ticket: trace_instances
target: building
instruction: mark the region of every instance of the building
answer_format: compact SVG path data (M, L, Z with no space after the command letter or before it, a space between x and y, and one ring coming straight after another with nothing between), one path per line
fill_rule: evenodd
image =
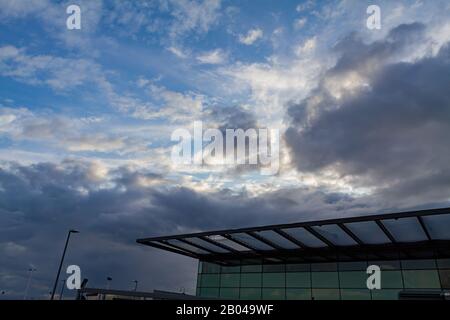
M197 287L197 296L214 299L280 299L319 300L376 299L387 300L403 298L411 299L442 298L448 297L450 286L450 208L439 209L345 218L230 230L226 230L140 239L136 242L160 249L194 258L199 260ZM369 276L366 271L369 265L380 266L381 289L368 290L366 282Z

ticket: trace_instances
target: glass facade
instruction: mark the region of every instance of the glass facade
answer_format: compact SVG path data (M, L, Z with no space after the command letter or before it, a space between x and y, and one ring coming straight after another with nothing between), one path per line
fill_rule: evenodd
M279 300L397 300L399 292L403 290L431 290L450 289L450 259L426 260L405 260L326 263L290 264L265 264L225 267L210 263L200 261L197 284L197 295L201 297L219 299L229 299L258 300L262 299ZM366 272L368 265L378 265L381 269L381 290L367 290L366 283L368 276Z

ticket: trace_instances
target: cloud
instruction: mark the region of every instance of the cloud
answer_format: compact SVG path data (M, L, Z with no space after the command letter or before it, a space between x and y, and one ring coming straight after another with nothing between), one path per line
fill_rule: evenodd
M227 58L227 54L221 49L216 49L211 51L203 53L197 56L197 59L200 63L205 64L222 64L226 62Z
M450 85L450 47L443 47L436 56L427 54L419 58L404 60L403 56L410 56L412 50L429 43L425 37L424 26L419 24L400 25L392 30L384 40L366 44L354 37L347 38L336 46L341 55L336 65L325 74L316 90L307 98L298 104L291 105L289 109L290 127L286 133L286 139L292 151L296 168L305 172L319 172L330 168L343 177L352 177L353 185L373 188L375 192L381 192L387 195L392 191L400 203L402 198L411 196L410 192L414 191L414 197L423 201L447 201L450 188L446 187L444 181L448 182L450 154L446 146L450 129L450 96L447 89Z
M4 46L0 48L0 75L13 78L19 81L34 85L47 85L56 90L60 90L73 89L74 87L81 86L88 82L94 81L100 77L101 67L89 60L83 59L78 59L64 58L47 55L31 55L27 54L25 49L17 48L13 46Z
M263 33L262 29L258 28L256 28L248 31L246 35L239 35L239 42L246 45L251 45L255 43L255 42L263 37Z
M135 244L135 239L142 237L275 223L315 218L323 212L331 216L335 210L349 209L346 214L361 211L363 207L347 196L301 189L267 194L263 197L249 197L245 193L234 194L226 190L205 194L186 188L168 184L162 176L148 171L136 171L120 168L109 171L85 161L71 161L56 164L42 163L24 167L13 163L0 167L0 253L2 257L2 268L0 274L2 289L7 291L9 297L19 298L26 283L26 267L31 263L38 269L31 291L31 296L44 298L52 284L64 238L70 227L82 231L72 238L66 263L80 265L83 277L89 278L89 285L93 287L103 287L106 275L112 276L115 288L129 289L131 280L138 278L141 290L148 291L155 289L174 290L185 287L188 293L194 293L196 265L193 260ZM147 277L150 271L159 277ZM163 264L165 272L160 272Z
M169 29L169 34L171 38L176 38L184 35L187 33L193 32L200 34L208 32L211 27L212 26L217 23L219 16L219 10L221 7L221 0L205 0L201 1L191 0L167 0L167 5L170 10L170 14L174 19Z
M303 28L306 24L307 22L307 18L299 18L294 21L294 29L298 30Z

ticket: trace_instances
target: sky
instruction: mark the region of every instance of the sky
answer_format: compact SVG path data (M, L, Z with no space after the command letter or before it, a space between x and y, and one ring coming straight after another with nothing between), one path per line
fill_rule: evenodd
M36 0L0 0L0 293L0 299L22 299L28 280L28 268L35 268L28 295L32 299L48 299L68 229L78 229L80 233L72 236L65 265L77 264L91 287L106 287L106 277L111 277L114 289L132 289L136 279L142 292L158 289L195 294L197 261L137 244L136 238L220 229L450 206L450 195L450 3L446 0L363 1L173 0L82 0L64 1ZM173 132L178 129L192 130L195 121L202 121L204 127L219 130L265 128L279 130L279 168L275 174L262 174L261 165L179 165L172 160ZM81 29L68 30L66 7L75 4L81 8ZM367 28L367 6L374 4L380 7L381 29Z

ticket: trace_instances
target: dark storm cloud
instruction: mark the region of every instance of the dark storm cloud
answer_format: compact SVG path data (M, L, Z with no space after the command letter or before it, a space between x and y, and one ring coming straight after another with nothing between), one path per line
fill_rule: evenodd
M317 172L326 168L334 168L343 176L353 177L356 184L378 188L379 193L389 198L396 197L401 201L401 197L412 194L423 201L432 201L447 200L450 193L450 147L450 46L444 46L436 56L429 56L413 62L391 62L392 57L408 48L417 48L427 42L423 35L423 26L418 24L401 26L391 31L386 40L367 45L353 37L338 45L342 57L333 68L323 78L320 86L304 101L297 105L290 106L289 111L291 124L286 134L286 139L292 151L296 167L302 171ZM327 80L337 75L336 80L352 71L358 72L369 78L369 86L356 92L344 92L340 99L332 96L326 86ZM322 101L314 107L319 116L309 118L309 105L313 99Z
M196 264L194 260L142 246L135 243L136 238L198 231L299 221L305 219L316 219L330 217L337 212L344 215L368 213L369 206L343 194L330 194L317 190L302 189L278 191L255 197L224 190L220 192L204 194L185 188L155 186L149 187L139 183L140 178L160 180L161 176L146 172L134 172L124 168L114 170L106 177L99 177L94 167L87 162L68 161L58 164L45 163L27 166L10 164L0 169L0 274L0 290L6 290L10 298L20 298L24 291L27 279L26 271L31 264L38 270L33 281L32 297L46 298L54 279L66 233L72 227L82 232L73 236L66 264L80 264L83 277L87 277L91 286L104 287L108 275L114 279L113 287L127 289L132 287L132 280L139 279L141 290L163 289L175 291L182 287L192 293L195 287Z

